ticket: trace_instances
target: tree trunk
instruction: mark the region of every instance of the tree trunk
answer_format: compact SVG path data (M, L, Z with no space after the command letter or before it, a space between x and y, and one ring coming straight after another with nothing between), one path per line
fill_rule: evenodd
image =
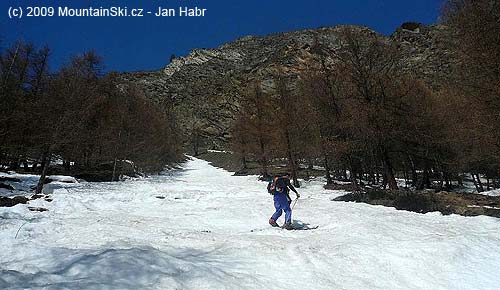
M242 167L244 168L241 168L246 170L248 168L247 163L247 161L245 155L242 155L241 159Z
M374 168L371 168L369 174L369 178L372 185L376 184L376 180L375 175L373 169Z
M478 193L484 192L484 188L480 179L480 175L478 174L474 174L473 172L472 176L474 183L475 186Z
M194 157L200 156L199 155L199 149L197 140L196 139L193 143L193 151Z
M113 169L111 182L115 181L116 175L117 161L117 157L115 157L114 160Z
M326 148L325 143L327 141L326 138L322 137L325 136L321 133L322 129L320 127L321 138L320 143L321 141L321 149L324 159L325 176L326 178L327 184L333 184L333 180L331 175L331 171L329 161L329 157L328 152Z
M424 167L421 180L418 182L417 187L418 190L429 189L432 187L429 170L430 171L429 165L427 160L424 163Z
M69 172L71 169L71 161L67 160L65 160L63 161L63 165L64 167L66 172Z
M285 133L286 147L288 160L291 173L291 176L293 181L293 185L296 187L300 187L297 176L297 169L296 162L292 153L291 143L289 134L288 130L285 129Z
M461 175L459 173L457 176L457 182L459 187L463 187L464 186L463 181L463 179Z
M450 178L450 174L446 171L445 173L444 171L445 181L445 186L448 191L451 190L452 186L451 185Z
M431 184L429 170L428 166L426 165L424 169L422 178L421 189L427 189L431 188Z
M411 185L414 187L416 187L418 182L418 177L416 169L415 163L409 154L407 154L408 159L409 161L411 173L411 176L412 180Z
M324 156L324 165L326 178L327 184L333 184L333 181L331 175L329 164L328 158L326 154Z
M48 152L44 152L42 155L42 169L41 173L36 189L35 194L39 194L42 193L43 187L44 186L47 173L48 169L50 165L50 153Z
M18 160L14 160L16 161L11 161L10 163L9 170L13 171L17 171L19 166Z
M36 172L37 170L38 164L38 160L34 161L31 168L31 172Z
M405 182L405 188L407 188L409 183L409 179L408 174L406 163L404 163L404 169L403 173Z
M268 171L267 165L267 161L266 150L264 142L263 137L262 135L259 136L260 154L261 173L262 177L266 179L270 177Z
M352 165L351 164L350 174L351 172L350 177L350 179L352 183L355 187L358 187L358 183L356 178L356 174Z
M385 171L386 180L390 190L398 190L398 187L394 173L393 167L390 159L386 149L382 147L382 159Z

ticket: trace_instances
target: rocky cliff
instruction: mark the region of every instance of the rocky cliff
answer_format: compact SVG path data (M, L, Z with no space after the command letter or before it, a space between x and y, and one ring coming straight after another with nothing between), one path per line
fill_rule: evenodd
M272 74L278 70L286 75L292 85L305 64L305 60L314 52L310 48L318 41L332 52L339 48L339 35L344 29L356 30L358 36L371 36L379 34L368 28L356 26L338 26L309 30L304 30L259 37L248 36L226 44L214 49L195 49L187 56L174 59L168 66L158 71L126 73L123 77L144 87L147 94L160 103L173 105L191 142L201 142L210 147L222 147L229 133L228 129L238 110L238 100L245 83L253 79L260 79L264 84L272 82ZM394 42L404 56L403 64L406 70L411 71L432 85L438 85L439 79L446 76L450 71L451 58L448 48L450 44L446 27L441 25L426 26L416 23L405 23L389 37L378 35L389 42Z

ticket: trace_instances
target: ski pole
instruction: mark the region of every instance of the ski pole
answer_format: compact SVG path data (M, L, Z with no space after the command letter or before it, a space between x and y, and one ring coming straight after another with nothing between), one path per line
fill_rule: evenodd
M294 208L298 200L298 199L297 197L294 201L294 203L292 207L292 212Z

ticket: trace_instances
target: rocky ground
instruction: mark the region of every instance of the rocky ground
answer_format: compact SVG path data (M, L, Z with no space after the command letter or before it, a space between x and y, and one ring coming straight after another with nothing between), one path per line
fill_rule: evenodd
M440 212L445 215L453 214L457 214L465 216L472 216L485 215L500 218L500 196L489 196L480 194L447 192L421 191L396 191L374 190L368 190L362 192L358 191L341 196L334 199L335 201L358 202L366 203L374 205L381 205L395 208L401 210L406 210L421 213L436 212Z

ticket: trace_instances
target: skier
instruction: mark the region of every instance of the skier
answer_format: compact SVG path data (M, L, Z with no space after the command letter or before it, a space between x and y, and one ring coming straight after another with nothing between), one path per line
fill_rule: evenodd
M283 228L289 230L293 229L291 222L292 211L290 207L291 202L291 198L289 196L289 191L292 190L296 195L297 199L300 198L300 194L296 190L290 182L289 174L275 176L269 183L267 188L269 193L274 196L274 206L276 210L275 212L269 220L269 224L274 227L279 227L276 221L281 216L283 211L285 212L285 222L282 227Z

